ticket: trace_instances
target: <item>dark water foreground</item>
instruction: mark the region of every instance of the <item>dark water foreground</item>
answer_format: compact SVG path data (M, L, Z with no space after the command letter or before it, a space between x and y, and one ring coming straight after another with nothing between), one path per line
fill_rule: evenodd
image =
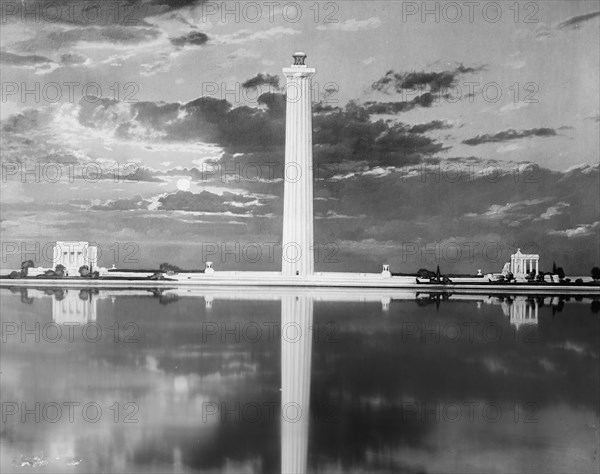
M165 290L101 290L1 288L0 292L1 336L0 354L2 418L0 428L0 472L205 472L260 473L347 472L562 473L599 472L599 389L600 300L582 297L471 296L400 293L322 292L275 290L249 295L218 292L181 292Z

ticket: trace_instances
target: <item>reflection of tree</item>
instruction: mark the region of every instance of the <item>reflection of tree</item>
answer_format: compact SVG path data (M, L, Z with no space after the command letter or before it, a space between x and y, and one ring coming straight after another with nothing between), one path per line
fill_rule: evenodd
M159 303L163 305L165 305L176 302L179 300L179 296L177 294L173 293L168 293L161 295L157 298L159 298Z
M148 289L154 296L158 298L159 303L165 305L175 302L179 300L179 296L177 293L169 292L165 293L165 289L159 288Z
M11 293L16 294L20 294L20 297L21 303L28 304L32 304L34 300L34 298L29 296L28 292L28 288L15 286L12 286L8 288Z
M425 295L425 297L421 297L421 294L419 293L416 294L416 299L417 305L423 307L431 305L435 305L438 312L442 301L447 301L451 296L451 294L447 292L437 292L435 293L430 293Z
M92 297L91 292L85 289L81 289L79 293L79 299L86 301L91 300Z
M21 299L20 297L20 299L21 303L28 304L32 304L34 300L34 298L28 296L28 289L26 288L20 288Z
M553 316L554 314L562 312L564 308L565 304L564 298L563 300L561 297L556 305L552 305L552 312Z
M65 295L67 290L64 288L47 287L43 287L38 289L48 296L53 296L59 301L65 298Z

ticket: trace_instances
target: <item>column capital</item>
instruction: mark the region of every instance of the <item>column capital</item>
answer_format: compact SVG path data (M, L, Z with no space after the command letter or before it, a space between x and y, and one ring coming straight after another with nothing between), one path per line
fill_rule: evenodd
M309 68L305 66L294 66L290 67L281 69L286 78L297 77L312 77L316 73L316 69L312 68Z

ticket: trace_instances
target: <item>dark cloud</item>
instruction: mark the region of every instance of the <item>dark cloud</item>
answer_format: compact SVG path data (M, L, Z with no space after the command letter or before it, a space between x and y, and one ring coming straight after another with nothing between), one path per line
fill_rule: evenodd
M387 164L395 164L400 165L414 162L443 150L443 145L437 141L409 131L405 125L371 120L370 108L351 102L342 110L338 109L330 112L316 114L313 120L313 143L320 146L315 147L315 158L322 163L339 163L345 161L364 161L372 165Z
M487 143L501 142L524 138L537 136L538 137L549 137L557 135L555 130L550 128L536 128L532 129L518 131L513 129L502 131L492 135L488 134L480 135L463 141L462 143L469 145L477 145Z
M260 95L257 99L257 103L261 105L265 105L271 114L275 116L281 117L285 117L286 104L286 100L284 95L277 93L271 92L267 92Z
M194 140L217 144L226 150L223 160L227 163L235 153L244 155L241 159L251 159L258 162L283 162L284 153L286 99L282 94L271 92L260 95L257 101L261 107L233 107L228 101L207 97L200 98L185 104L174 103L160 104L149 102L139 102L125 106L105 98L93 103L89 101L80 101L79 121L85 126L113 130L122 138L180 141ZM424 128L442 127L439 122L412 127L404 125L372 120L370 107L351 102L344 108L325 108L316 106L313 120L315 159L322 163L366 162L372 165L413 163L444 150L442 143L423 135Z
M243 88L256 88L260 87L264 85L272 86L273 88L278 89L280 80L279 76L275 75L271 75L267 73L260 73L255 76L245 81L242 85Z
M146 41L154 40L159 37L161 33L159 29L153 27L141 28L130 28L119 25L111 25L102 27L80 27L59 31L50 31L40 30L34 38L15 43L15 47L23 51L38 51L42 50L47 51L70 47L80 42L108 43L125 44L137 44Z
M593 261L598 259L598 247L594 240L598 238L600 228L590 228L590 235L581 236L581 248L574 253L573 245L564 237L547 233L556 229L571 229L597 221L600 210L600 203L597 198L598 166L562 173L536 167L531 168L527 185L515 178L514 167L473 159L435 160L427 160L421 164L378 176L370 172L358 173L352 178L315 183L315 196L327 198L315 202L315 212L324 217L338 215L355 217L346 219L317 219L315 225L315 241L329 241L331 235L354 242L372 242L373 249L390 242L440 242L451 236L464 236L463 241L483 246L490 242L502 243L504 251L499 263L481 262L485 269L494 269L508 258L508 245L534 241L543 256L553 255L573 265L573 270L587 268L590 258L584 254L591 251ZM467 169L494 169L493 184L489 175L469 173ZM389 255L394 267L405 268L400 255ZM450 264L456 268L478 268L474 262ZM452 179L444 179L444 170L452 170ZM553 207L569 210L561 213L548 212ZM543 262L543 272L552 264L552 260ZM540 218L545 214L553 214L551 219Z
M8 134L17 134L30 133L44 127L52 118L49 110L25 109L23 112L9 116L8 118L2 121L2 130Z
M53 63L54 61L46 57L37 55L21 55L10 53L11 52L0 51L0 63L9 65L14 66L34 66L36 65Z
M369 101L364 104L370 114L395 114L412 110L413 109L418 106L423 107L431 107L437 97L427 91L411 100L407 101L389 102L381 102Z
M98 177L101 179L111 180L115 182L126 182L130 183L141 182L162 182L163 180L155 176L157 172L142 166L137 166L135 167L129 167L128 169L124 169L122 173L111 171L105 171Z
M254 197L247 196L226 192L220 195L205 191L196 194L188 191L180 191L176 193L168 195L159 199L160 207L161 210L174 210L217 213L230 212L238 214L250 213L255 206L243 207L243 204L249 203L256 200Z
M61 64L66 65L75 65L84 63L89 59L84 55L76 53L66 53L61 55L60 60Z
M447 129L452 127L449 124L443 121L439 120L436 120L429 122L412 126L409 130L412 133L425 133L432 130Z
M572 29L578 28L580 24L600 16L600 11L596 11L591 13L575 16L568 19L558 25L558 28L561 29L567 28Z
M191 32L187 34L179 37L169 39L174 46L182 47L188 45L199 46L205 44L209 39L207 35L201 32Z
M484 69L484 67L465 67L462 64L451 70L439 72L411 72L402 74L396 73L392 70L388 71L385 76L381 78L372 84L372 89L376 91L389 93L391 90L398 93L404 90L421 90L428 89L433 93L437 93L456 84L456 79L461 75L475 73Z

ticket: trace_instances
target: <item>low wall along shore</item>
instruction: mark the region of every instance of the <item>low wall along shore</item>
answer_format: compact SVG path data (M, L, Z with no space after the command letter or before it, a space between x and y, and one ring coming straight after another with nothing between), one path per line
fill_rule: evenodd
M428 282L418 283L416 277L404 276L387 277L374 273L319 273L306 277L285 277L279 272L216 272L212 274L184 273L168 276L160 280L151 280L146 277L151 274L122 274L112 271L110 276L97 279L91 279L78 277L56 278L22 278L14 279L4 278L0 279L0 286L53 287L86 288L90 287L109 288L192 287L237 287L340 288L417 289L421 291L436 291L470 293L551 294L558 293L600 296L600 284L554 284L518 283L504 284L492 283L482 278L480 283L471 280L463 282L458 281L447 284L441 284Z

